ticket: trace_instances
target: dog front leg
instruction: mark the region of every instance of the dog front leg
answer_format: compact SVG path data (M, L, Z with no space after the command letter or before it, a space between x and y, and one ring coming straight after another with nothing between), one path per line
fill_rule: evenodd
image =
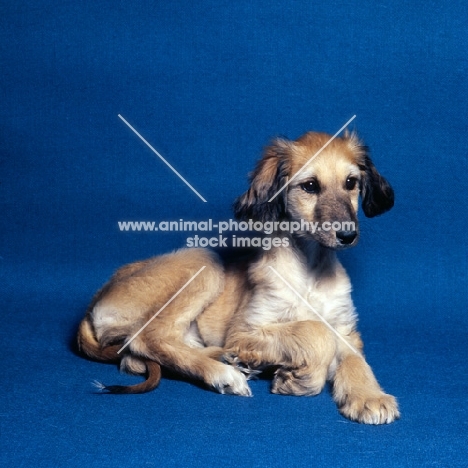
M354 421L367 424L380 424L391 423L400 416L396 399L382 390L375 377L372 370L361 353L354 353L350 350L342 348L340 354L338 365L333 380L333 396L341 414ZM355 333L350 337L359 350L363 347L358 334Z
M256 370L261 370L270 366L279 366L272 384L272 393L296 395L317 395L323 388L326 381L329 367L336 353L336 341L332 333L323 323L314 321L300 321L287 323L273 324L256 329L234 333L228 337L224 354L222 359L249 375Z

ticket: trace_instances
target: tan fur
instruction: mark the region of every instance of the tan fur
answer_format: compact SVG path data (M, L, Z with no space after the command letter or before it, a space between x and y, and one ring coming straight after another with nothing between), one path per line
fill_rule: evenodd
M234 205L238 219L259 221L304 220L310 222L356 222L356 230L352 232L325 231L289 233L276 231L273 236L287 237L287 246L275 247L245 262L224 264L214 253L201 249L186 249L122 267L95 296L79 329L78 340L80 349L91 358L107 361L121 360L121 369L141 375L147 371L149 384L129 387L104 387L113 393L151 390L159 381L161 365L200 380L222 393L251 395L246 379L267 368L276 368L271 392L282 394L317 395L329 379L333 385L333 395L343 415L355 421L372 424L389 423L400 416L395 399L382 391L362 353L362 343L356 328L356 315L350 294L351 286L348 276L336 257L335 251L355 244L358 238L357 219L358 201L361 194L364 213L370 217L383 213L393 206L393 191L385 179L376 171L365 148L354 134L335 139L324 151L310 161L330 138L327 134L309 133L295 141L278 140L268 147L252 175L250 188ZM202 266L204 270L163 310L159 311ZM120 356L116 353L124 344L128 345ZM138 330L147 323L146 328L133 339ZM287 181L291 182L285 190L278 192Z

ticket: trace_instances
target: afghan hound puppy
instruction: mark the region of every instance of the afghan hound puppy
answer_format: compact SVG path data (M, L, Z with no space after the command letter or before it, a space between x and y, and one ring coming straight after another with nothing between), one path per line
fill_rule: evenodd
M400 416L395 398L383 392L363 354L363 345L356 327L357 318L351 297L351 283L344 269L337 259L336 251L356 245L359 237L357 214L360 197L364 214L371 218L390 210L394 201L393 189L373 165L367 149L354 133L332 140L328 134L310 132L295 141L276 139L265 151L251 177L249 189L234 204L235 215L241 221L266 225L270 228L256 254L235 263L223 263L217 255L207 249L186 249L122 267L95 296L79 329L78 346L85 354L94 359L119 362L122 370L147 375L146 382L131 386L101 386L110 393L138 393L151 390L159 384L162 365L203 382L220 392L246 396L252 395L246 380L267 368L275 369L271 392L288 395L317 395L329 380L332 384L333 396L341 413L352 420L369 424L390 423Z

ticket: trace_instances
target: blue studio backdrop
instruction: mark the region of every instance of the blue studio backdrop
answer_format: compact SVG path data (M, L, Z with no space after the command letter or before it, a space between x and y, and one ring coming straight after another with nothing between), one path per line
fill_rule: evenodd
M467 273L467 39L468 9L466 1L309 1L105 1L84 2L48 0L33 2L3 0L0 5L0 232L1 356L0 459L2 466L300 467L305 466L468 466ZM328 390L316 397L285 397L270 394L268 380L252 381L253 398L222 396L168 373L153 393L133 396L96 395L90 382L96 379L109 383L135 383L142 379L119 374L115 366L92 362L77 356L71 343L92 295L119 265L185 246L187 235L181 232L120 232L118 221L140 221L230 219L232 201L246 189L248 176L266 143L276 135L295 139L309 129L334 133L355 114L351 125L371 148L374 163L396 189L395 209L377 219L361 219L362 233L359 245L340 256L351 277L367 357L384 389L398 398L403 417L389 426L366 426L348 421L339 414ZM203 201L124 123L120 114L207 200Z

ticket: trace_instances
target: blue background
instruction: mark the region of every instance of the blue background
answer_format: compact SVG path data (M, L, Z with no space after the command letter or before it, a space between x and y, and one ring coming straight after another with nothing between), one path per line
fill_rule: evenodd
M468 466L467 283L467 41L467 1L273 1L123 2L99 0L94 2L55 1L23 2L5 0L0 4L0 181L1 227L0 264L2 385L0 459L5 466L224 466L280 467L285 466ZM138 378L119 375L115 367L87 361L73 354L71 343L91 296L119 265L184 246L186 235L179 233L120 233L118 220L229 219L232 201L247 188L247 176L268 140L279 135L295 139L309 129L334 133L355 113L352 125L371 148L376 167L391 181L396 193L396 208L379 219L363 219L361 244L340 256L352 279L367 357L384 389L398 397L403 418L392 425L376 427L352 423L340 416L327 390L313 399L269 395L269 381L252 382L254 399L221 396L169 375L152 394L113 397L95 395L89 382L134 383ZM209 201L203 204L117 117L122 114Z

